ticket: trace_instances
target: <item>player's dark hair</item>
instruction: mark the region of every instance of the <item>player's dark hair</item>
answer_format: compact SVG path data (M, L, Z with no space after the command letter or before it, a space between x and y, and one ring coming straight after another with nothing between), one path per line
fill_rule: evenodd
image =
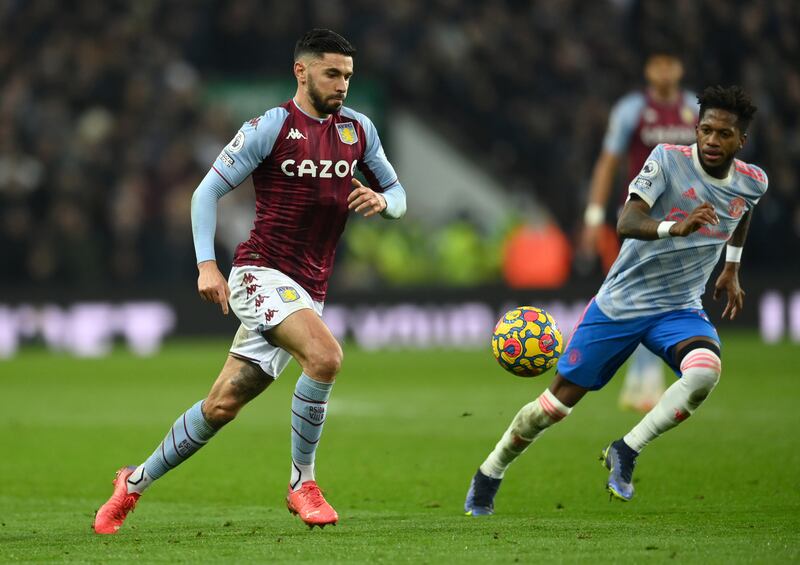
M757 110L750 97L741 87L735 85L727 87L718 85L706 87L698 97L698 103L700 104L699 115L701 120L708 109L721 109L732 113L737 116L737 126L742 133L746 132L754 115Z
M357 51L350 42L336 32L326 29L312 29L303 35L297 42L295 46L294 57L295 61L305 54L313 54L317 56L321 56L326 53L333 53L340 54L352 57Z
M682 62L682 52L672 43L663 43L655 43L648 46L645 50L645 61L649 61L651 58L659 56L668 57Z

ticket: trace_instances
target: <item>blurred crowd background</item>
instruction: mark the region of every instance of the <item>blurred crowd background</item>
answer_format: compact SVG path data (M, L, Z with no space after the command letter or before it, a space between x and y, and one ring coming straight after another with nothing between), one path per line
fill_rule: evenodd
M795 0L610 0L591 2L576 0L446 0L374 2L367 0L220 1L202 0L83 0L67 3L51 0L1 0L0 17L0 285L59 285L63 287L189 282L196 276L189 210L191 193L240 124L227 107L206 96L209 83L228 76L243 80L290 79L293 42L311 26L337 29L358 48L353 91L366 79L382 86L388 111L399 107L417 114L501 182L510 194L534 194L570 239L579 231L592 167L597 156L611 105L623 94L642 85L642 58L651 44L669 42L683 57L686 69L685 86L698 91L708 84L743 84L760 106L743 159L760 165L770 174L770 189L754 216L746 260L752 268L797 272L800 235L800 11ZM471 232L458 217L458 234L442 238L455 257L484 241L478 227ZM494 257L501 242L495 240L485 253L491 268L480 277L501 277ZM342 259L358 246L345 240ZM407 237L427 238L410 224ZM397 278L408 272L401 264L394 266ZM229 251L217 252L224 265ZM382 275L392 283L391 268Z

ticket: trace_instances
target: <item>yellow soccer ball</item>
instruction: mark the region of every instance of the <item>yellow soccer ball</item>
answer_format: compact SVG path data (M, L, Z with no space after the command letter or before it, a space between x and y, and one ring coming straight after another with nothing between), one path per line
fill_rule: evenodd
M553 317L544 310L530 306L521 306L508 311L500 319L495 326L492 338L492 348L495 358L502 367L515 375L523 377L532 377L540 375L555 366L564 348L563 337Z

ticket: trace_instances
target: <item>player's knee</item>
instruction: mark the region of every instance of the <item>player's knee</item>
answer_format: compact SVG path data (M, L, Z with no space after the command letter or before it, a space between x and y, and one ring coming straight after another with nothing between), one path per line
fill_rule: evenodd
M338 343L333 346L321 348L309 355L304 366L305 373L313 378L323 381L332 381L341 369L343 358L343 353Z
M232 421L237 415L241 408L239 404L228 398L221 398L209 396L203 404L202 410L204 418L210 425L216 429L220 428Z
M718 383L721 375L721 360L717 352L709 348L702 347L690 350L682 359L680 366L684 383L692 392L692 398L696 401L702 401L708 396Z

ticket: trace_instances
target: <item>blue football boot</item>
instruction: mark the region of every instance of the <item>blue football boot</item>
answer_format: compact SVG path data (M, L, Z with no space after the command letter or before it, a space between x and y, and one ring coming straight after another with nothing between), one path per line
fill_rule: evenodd
M470 485L467 495L464 507L467 516L475 516L492 515L494 512L494 498L498 490L502 480L486 476L478 469L472 479Z
M634 487L632 479L632 474L635 466L638 453L627 445L621 438L613 442L604 449L600 458L603 464L610 472L607 484L607 489L611 495L623 501L630 501L634 494Z

